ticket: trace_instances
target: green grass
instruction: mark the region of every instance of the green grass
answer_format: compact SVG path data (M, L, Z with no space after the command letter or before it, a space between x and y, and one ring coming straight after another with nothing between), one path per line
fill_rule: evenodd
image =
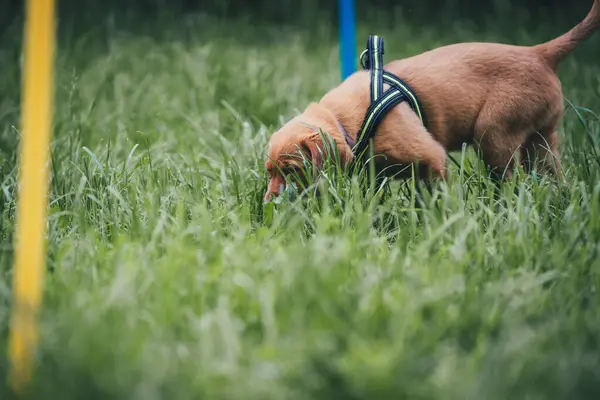
M56 100L46 283L39 358L30 396L37 398L191 399L196 398L291 399L323 398L504 399L594 398L600 390L600 313L598 293L600 282L600 122L599 37L594 38L563 64L561 74L566 98L580 109L568 106L560 131L563 138L561 161L569 183L565 188L541 177L520 176L503 185L498 195L470 151L456 154L449 184L440 187L417 209L410 180L368 190L328 168L318 181L326 195L304 197L264 207L266 142L275 128L339 82L334 28L324 26L305 31L255 26L243 21L223 23L201 15L167 23L147 23L132 34L108 22L82 36L63 29L57 63ZM18 117L18 27L6 34L11 44L0 49L0 63L7 66L0 80L1 219L0 346L5 353L11 295ZM517 29L453 24L439 27L397 22L377 25L386 39L387 61L455 41L490 40L531 43L561 34L550 23ZM366 38L373 28L364 24L359 37Z

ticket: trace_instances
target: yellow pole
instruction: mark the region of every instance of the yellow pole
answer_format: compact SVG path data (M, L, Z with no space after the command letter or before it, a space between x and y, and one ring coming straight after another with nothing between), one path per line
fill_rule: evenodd
M13 272L13 299L8 351L11 362L9 380L16 393L22 394L32 375L32 368L38 336L37 327L38 310L43 296L43 277L45 270L45 233L47 213L49 148L52 113L53 81L53 66L55 39L54 15L55 9L54 0L27 0L24 51L25 59L23 80L22 99L20 164L15 246L15 262Z

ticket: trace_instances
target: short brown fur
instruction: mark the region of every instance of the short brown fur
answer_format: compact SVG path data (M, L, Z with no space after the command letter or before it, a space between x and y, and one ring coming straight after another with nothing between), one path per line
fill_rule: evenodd
M374 140L374 153L383 155L383 161L378 162L378 169L396 165L406 165L418 162L426 166L424 174L445 179L447 151L459 150L464 142L478 147L487 166L510 176L517 156L528 170L537 167L562 179L559 163L557 126L564 107L561 86L556 70L560 62L600 26L600 0L594 0L591 10L584 20L564 35L545 43L529 47L490 43L464 43L445 46L408 58L391 62L384 68L405 80L418 95L428 122L426 129L406 101L395 107L384 117L378 128ZM296 156L298 149L308 156L317 169L322 165L322 140L318 133L305 124L320 128L331 135L336 142L343 163L353 160L353 154L338 126L338 120L354 140L370 102L369 75L368 71L359 71L349 77L337 87L330 91L317 103L310 104L304 112L290 121L272 136L269 145L269 160L266 165L270 178L265 201L280 194L280 189L285 186L285 171L299 166ZM532 153L542 155L537 164L533 166Z

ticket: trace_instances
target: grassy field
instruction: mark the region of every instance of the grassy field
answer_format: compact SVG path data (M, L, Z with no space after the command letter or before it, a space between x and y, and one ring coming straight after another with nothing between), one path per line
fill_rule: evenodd
M48 244L48 264L39 361L30 396L37 398L194 399L224 398L263 399L366 399L389 398L434 399L536 399L595 398L600 391L600 310L597 290L600 284L600 64L600 37L594 37L563 64L560 73L568 106L560 131L563 138L561 161L569 183L565 187L539 177L521 175L503 186L499 196L470 151L455 154L449 184L441 187L417 209L408 180L364 192L357 183L328 169L318 181L327 194L319 199L309 195L264 207L266 142L275 128L339 82L335 29L322 23L304 31L292 28L258 27L248 21L222 22L198 15L172 21L141 21L133 28L108 19L82 36L63 27L58 57ZM5 355L9 316L18 132L19 25L4 35L6 46L0 46L0 152L1 162L0 347ZM446 43L475 40L531 44L563 33L551 22L499 29L496 24L448 23L442 27L408 23L399 14L360 28L359 46L374 27L386 38L386 60L408 56ZM0 384L0 398L7 398L8 390Z

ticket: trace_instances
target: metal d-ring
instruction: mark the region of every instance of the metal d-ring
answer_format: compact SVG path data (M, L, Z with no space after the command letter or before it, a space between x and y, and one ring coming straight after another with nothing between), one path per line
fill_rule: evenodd
M368 69L368 68L365 63L365 56L368 50L369 49L365 49L361 54L359 59L361 64L364 69Z

